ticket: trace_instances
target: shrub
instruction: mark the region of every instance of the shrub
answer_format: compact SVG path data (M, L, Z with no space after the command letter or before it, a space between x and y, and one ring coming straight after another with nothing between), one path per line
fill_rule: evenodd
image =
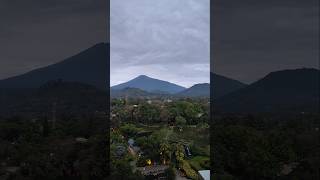
M200 180L200 178L196 171L193 169L192 169L190 165L187 161L183 160L181 162L180 160L179 167L186 173L187 177L195 180Z

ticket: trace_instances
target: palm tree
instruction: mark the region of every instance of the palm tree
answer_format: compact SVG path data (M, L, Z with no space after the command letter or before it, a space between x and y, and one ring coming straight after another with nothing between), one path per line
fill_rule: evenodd
M163 160L163 164L166 164L166 162L171 160L171 149L169 144L167 143L169 142L164 142L160 144L160 151L161 159Z
M183 161L184 157L184 148L182 144L180 143L179 142L176 146L175 153L176 158L178 162L179 162Z

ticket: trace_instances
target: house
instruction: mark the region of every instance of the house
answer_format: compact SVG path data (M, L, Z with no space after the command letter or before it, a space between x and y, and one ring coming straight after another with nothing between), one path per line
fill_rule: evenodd
M198 172L203 180L210 180L210 170L202 170L198 171Z

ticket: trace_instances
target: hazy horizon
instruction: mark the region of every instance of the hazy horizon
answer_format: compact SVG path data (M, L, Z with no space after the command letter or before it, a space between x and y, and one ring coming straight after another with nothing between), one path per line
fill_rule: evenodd
M179 83L175 83L170 81L171 80L162 79L156 78L158 77L151 76L144 74L140 74L142 75L139 75L130 79L129 79L126 81L119 83L120 84L110 85L110 87L111 87L124 83L125 83L134 79L140 76L146 76L150 78L160 80L165 81L176 84L177 85L187 88L189 88L196 84L211 83L209 82L201 82L193 84L190 86L184 86Z

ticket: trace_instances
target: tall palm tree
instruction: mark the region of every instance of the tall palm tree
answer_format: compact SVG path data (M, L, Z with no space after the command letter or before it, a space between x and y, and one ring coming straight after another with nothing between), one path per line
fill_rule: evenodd
M160 152L161 158L163 162L163 164L167 164L167 162L171 160L171 152L172 154L170 146L168 142L164 142L160 144Z

